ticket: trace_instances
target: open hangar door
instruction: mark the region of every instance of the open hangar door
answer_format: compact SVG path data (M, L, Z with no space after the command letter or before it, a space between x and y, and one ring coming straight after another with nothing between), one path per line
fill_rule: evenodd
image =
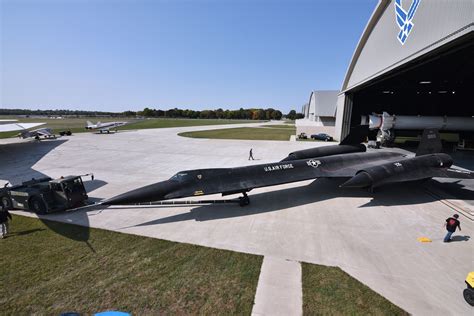
M459 117L472 118L466 122L472 126L474 110L474 34L470 33L442 47L397 68L351 91L346 92L352 100L351 126L361 125L361 117L374 113L381 114L385 112L397 116L403 115L426 117ZM474 147L474 125L470 131L466 131L466 128L458 129L451 124L450 130L441 130L446 134L444 138L454 142L458 137L460 143L468 147ZM403 130L395 130L391 132L396 136L418 136L422 129Z

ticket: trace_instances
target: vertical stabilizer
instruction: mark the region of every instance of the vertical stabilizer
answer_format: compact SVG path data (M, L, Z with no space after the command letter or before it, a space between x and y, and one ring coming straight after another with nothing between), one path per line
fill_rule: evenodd
M416 156L418 156L430 154L437 153L441 152L442 148L442 144L439 133L437 129L424 129L422 137L416 152Z
M86 121L87 126L91 126L94 124L90 121Z

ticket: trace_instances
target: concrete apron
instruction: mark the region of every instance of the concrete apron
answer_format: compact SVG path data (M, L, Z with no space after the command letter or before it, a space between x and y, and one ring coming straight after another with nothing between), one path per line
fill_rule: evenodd
M448 244L442 244L444 220L456 211L424 191L423 187L406 184L381 188L372 194L362 190L340 189L338 180L319 179L250 191L251 205L243 208L233 205L174 206L170 207L134 207L120 206L101 209L93 209L46 215L41 218L151 237L296 261L338 266L400 307L413 314L445 314L468 315L473 311L462 297L465 276L473 269L474 249L472 241L462 241L473 235L474 223L461 216L462 233L456 233L461 241ZM96 174L96 183L86 183L92 199L103 199L148 184L166 179L180 170L214 167L226 167L279 161L291 151L326 144L299 142L207 140L177 137L176 132L212 128L204 127L194 128L145 130L107 135L78 134L57 146L52 141L40 144L0 145L0 174L2 179L24 180L31 176L46 175L53 177L90 172ZM430 237L434 242L422 244L415 239L422 236ZM254 148L255 161L247 161L249 148ZM209 200L222 198L218 196L208 196ZM24 212L15 212L24 215L35 216Z

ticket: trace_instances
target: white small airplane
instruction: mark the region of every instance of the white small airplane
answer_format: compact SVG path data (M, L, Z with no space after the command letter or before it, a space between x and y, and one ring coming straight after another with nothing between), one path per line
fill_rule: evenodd
M25 131L30 129L36 127L46 124L47 123L18 123L18 120L13 120L1 119L0 122L0 132L21 131Z
M110 129L118 127L123 126L129 123L130 122L109 122L101 123L100 121L95 124L87 120L87 124L85 128L91 130L97 130L101 133L110 133Z
M56 135L54 134L53 133L52 129L48 128L39 128L41 129L31 130L25 130L21 131L18 135L19 137L24 139L27 138L33 138L37 140L40 140L42 136L45 139L56 139Z

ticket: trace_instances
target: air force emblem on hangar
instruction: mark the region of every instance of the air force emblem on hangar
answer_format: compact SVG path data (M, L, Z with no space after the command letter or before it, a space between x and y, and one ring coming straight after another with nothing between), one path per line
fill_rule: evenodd
M412 22L411 22L415 14L421 0L413 0L410 6L406 12L402 6L402 0L395 0L395 5L396 21L400 29L400 31L397 37L401 44L403 45L407 39L414 25Z

